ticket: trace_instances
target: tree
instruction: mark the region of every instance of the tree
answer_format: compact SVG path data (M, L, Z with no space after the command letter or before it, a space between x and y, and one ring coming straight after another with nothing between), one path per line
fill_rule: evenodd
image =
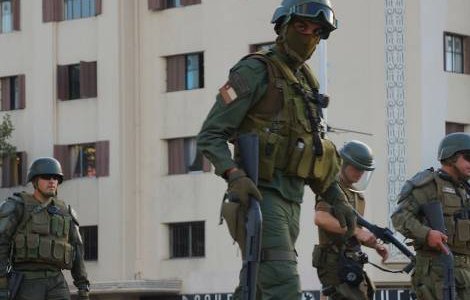
M9 114L5 114L3 117L3 120L0 124L0 157L2 157L13 156L16 152L16 147L10 144L8 141L11 137L12 133L14 130L14 128ZM0 163L1 165L1 161L0 159Z

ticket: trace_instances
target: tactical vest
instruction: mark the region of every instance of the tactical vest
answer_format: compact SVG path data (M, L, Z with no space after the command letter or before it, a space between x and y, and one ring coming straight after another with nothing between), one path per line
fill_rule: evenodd
M260 138L259 149L259 177L267 181L272 181L275 169L281 170L286 176L295 176L312 181L315 192L322 192L334 181L340 165L341 160L333 143L322 136L324 131L321 127L321 105L318 101L318 83L308 66L304 63L300 68L301 75L295 76L293 72L278 55L271 51L266 51L252 54L246 57L257 59L265 63L267 68L268 80L266 94L248 112L239 128L240 132L256 132Z
M29 194L21 192L20 196L24 202L24 211L23 218L18 227L14 239L14 264L25 263L44 263L56 266L61 269L71 269L74 253L72 245L69 242L69 235L70 227L73 226L71 216L68 208L62 200L53 199L53 205L42 205Z
M362 193L352 191L347 187L339 180L339 185L341 189L345 195L348 202L361 216L364 215L365 207L365 201ZM319 228L319 245L331 245L339 243L341 240L341 236L337 234L331 233L325 230Z
M413 194L419 204L423 204L436 199L441 202L444 216L444 220L447 231L448 239L447 243L452 252L462 254L470 255L470 216L466 213L470 208L470 201L469 196L463 187L457 187L451 181L441 178L438 173L431 170L426 170L419 173L409 180L413 187L420 189L413 190ZM418 244L414 246L417 250L434 251L425 244L423 245ZM425 223L424 217L420 220Z

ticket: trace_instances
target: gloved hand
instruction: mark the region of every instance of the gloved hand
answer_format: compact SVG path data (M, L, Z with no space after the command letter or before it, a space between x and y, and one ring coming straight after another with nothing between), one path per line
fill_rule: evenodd
M249 207L249 199L250 195L259 201L262 200L262 196L260 192L254 183L246 174L243 170L238 169L230 173L228 177L228 191L231 197L239 199L241 205L246 206L244 207Z
M350 206L344 201L335 201L334 205L333 203L335 217L338 221L341 227L347 227L347 230L345 234L345 239L348 239L354 235L356 223L356 216L351 206Z
M83 285L78 287L78 299L81 300L89 300L89 289L88 285Z
M8 281L9 280L5 277L0 277L0 300L8 300L9 298Z

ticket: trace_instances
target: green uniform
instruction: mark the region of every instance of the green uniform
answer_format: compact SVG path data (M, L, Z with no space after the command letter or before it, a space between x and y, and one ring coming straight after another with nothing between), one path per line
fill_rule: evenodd
M83 259L83 246L78 229L78 223L72 209L59 199L51 198L45 203L41 204L29 194L22 192L9 198L0 205L0 276L6 276L8 265L15 271L24 274L24 280L21 285L16 299L70 299L69 289L61 271L61 269L70 269L76 286L83 288L89 285Z
M342 281L339 272L342 267L340 263L340 253L344 251L352 256L356 257L355 253L360 253L360 245L357 240L353 237L348 241L344 242L341 235L335 234L318 227L319 237L319 245L316 244L313 255L313 266L317 268L317 273L323 287L329 294L329 299L340 300L360 300L373 299L374 287L368 278L366 273L363 272L364 279L357 285L351 285ZM362 215L364 214L365 205L365 201L362 193L352 191L340 181L340 186L347 198L348 203L357 211ZM331 205L319 198L316 203L315 210L327 212L334 216L334 209ZM363 264L359 264L361 269Z
M442 299L443 276L442 270L437 259L439 252L427 246L426 238L430 228L427 226L420 208L424 204L437 200L441 201L448 238L448 245L454 256L455 282L458 299L463 300L470 299L470 220L458 216L461 209L470 207L469 195L462 184L452 180L450 176L442 171L434 171L430 169L416 174L412 179L408 180L402 189L398 199L399 206L392 216L393 226L406 237L414 240L414 247L416 251L416 268L412 278L413 289L420 300Z
M324 194L326 198L335 200L342 195L335 178L339 169L340 159L333 143L321 137L319 124L312 124L312 118L318 121L321 117L319 109L313 103L305 104L305 96L310 97L318 90L318 84L306 65L301 66L297 71L290 67L287 59L275 47L272 51L243 59L231 69L228 83L221 88L216 101L203 125L198 137L198 147L214 165L216 174L223 176L225 171L233 167L237 167L237 161L232 159L227 142L241 133L254 132L258 134L260 142L259 188L263 196L261 207L263 216L262 255L258 279L259 299L300 299L300 285L294 246L298 235L300 207L306 183L318 194ZM238 300L240 296L238 288L234 298ZM315 149L320 150L320 155Z

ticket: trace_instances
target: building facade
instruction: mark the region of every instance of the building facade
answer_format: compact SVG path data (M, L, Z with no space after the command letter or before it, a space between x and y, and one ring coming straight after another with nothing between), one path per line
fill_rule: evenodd
M17 148L17 158L3 160L0 195L4 198L13 192L33 189L24 184L27 165L39 156L54 156L62 162L66 179L60 188L60 196L78 211L86 247L87 266L95 299L228 299L237 282L241 258L224 225L219 226L219 210L226 183L214 175L210 164L196 152L194 139L215 99L216 91L226 82L230 67L249 52L274 42L275 36L270 20L279 1L191 0L0 0L0 115L10 114L15 129L11 141ZM366 219L382 226L390 226L388 216L395 206L395 198L404 180L421 169L436 165L437 145L446 132L470 131L470 21L467 17L470 2L462 0L440 0L431 5L426 1L382 0L335 1L334 5L340 27L318 49L310 62L331 102L326 112L329 125L337 129L328 136L340 147L347 140L358 139L370 145L377 159L377 169L367 192ZM299 268L303 289L316 294L305 293L305 299L317 299L320 285L311 263L311 252L318 236L313 224L314 195L306 189L302 213L300 238L298 242ZM408 285L408 275L393 275L367 268L373 279L381 288L402 288ZM402 267L404 259L394 250L388 267ZM340 133L341 129L359 131L368 134ZM380 259L370 252L370 260L377 263Z

